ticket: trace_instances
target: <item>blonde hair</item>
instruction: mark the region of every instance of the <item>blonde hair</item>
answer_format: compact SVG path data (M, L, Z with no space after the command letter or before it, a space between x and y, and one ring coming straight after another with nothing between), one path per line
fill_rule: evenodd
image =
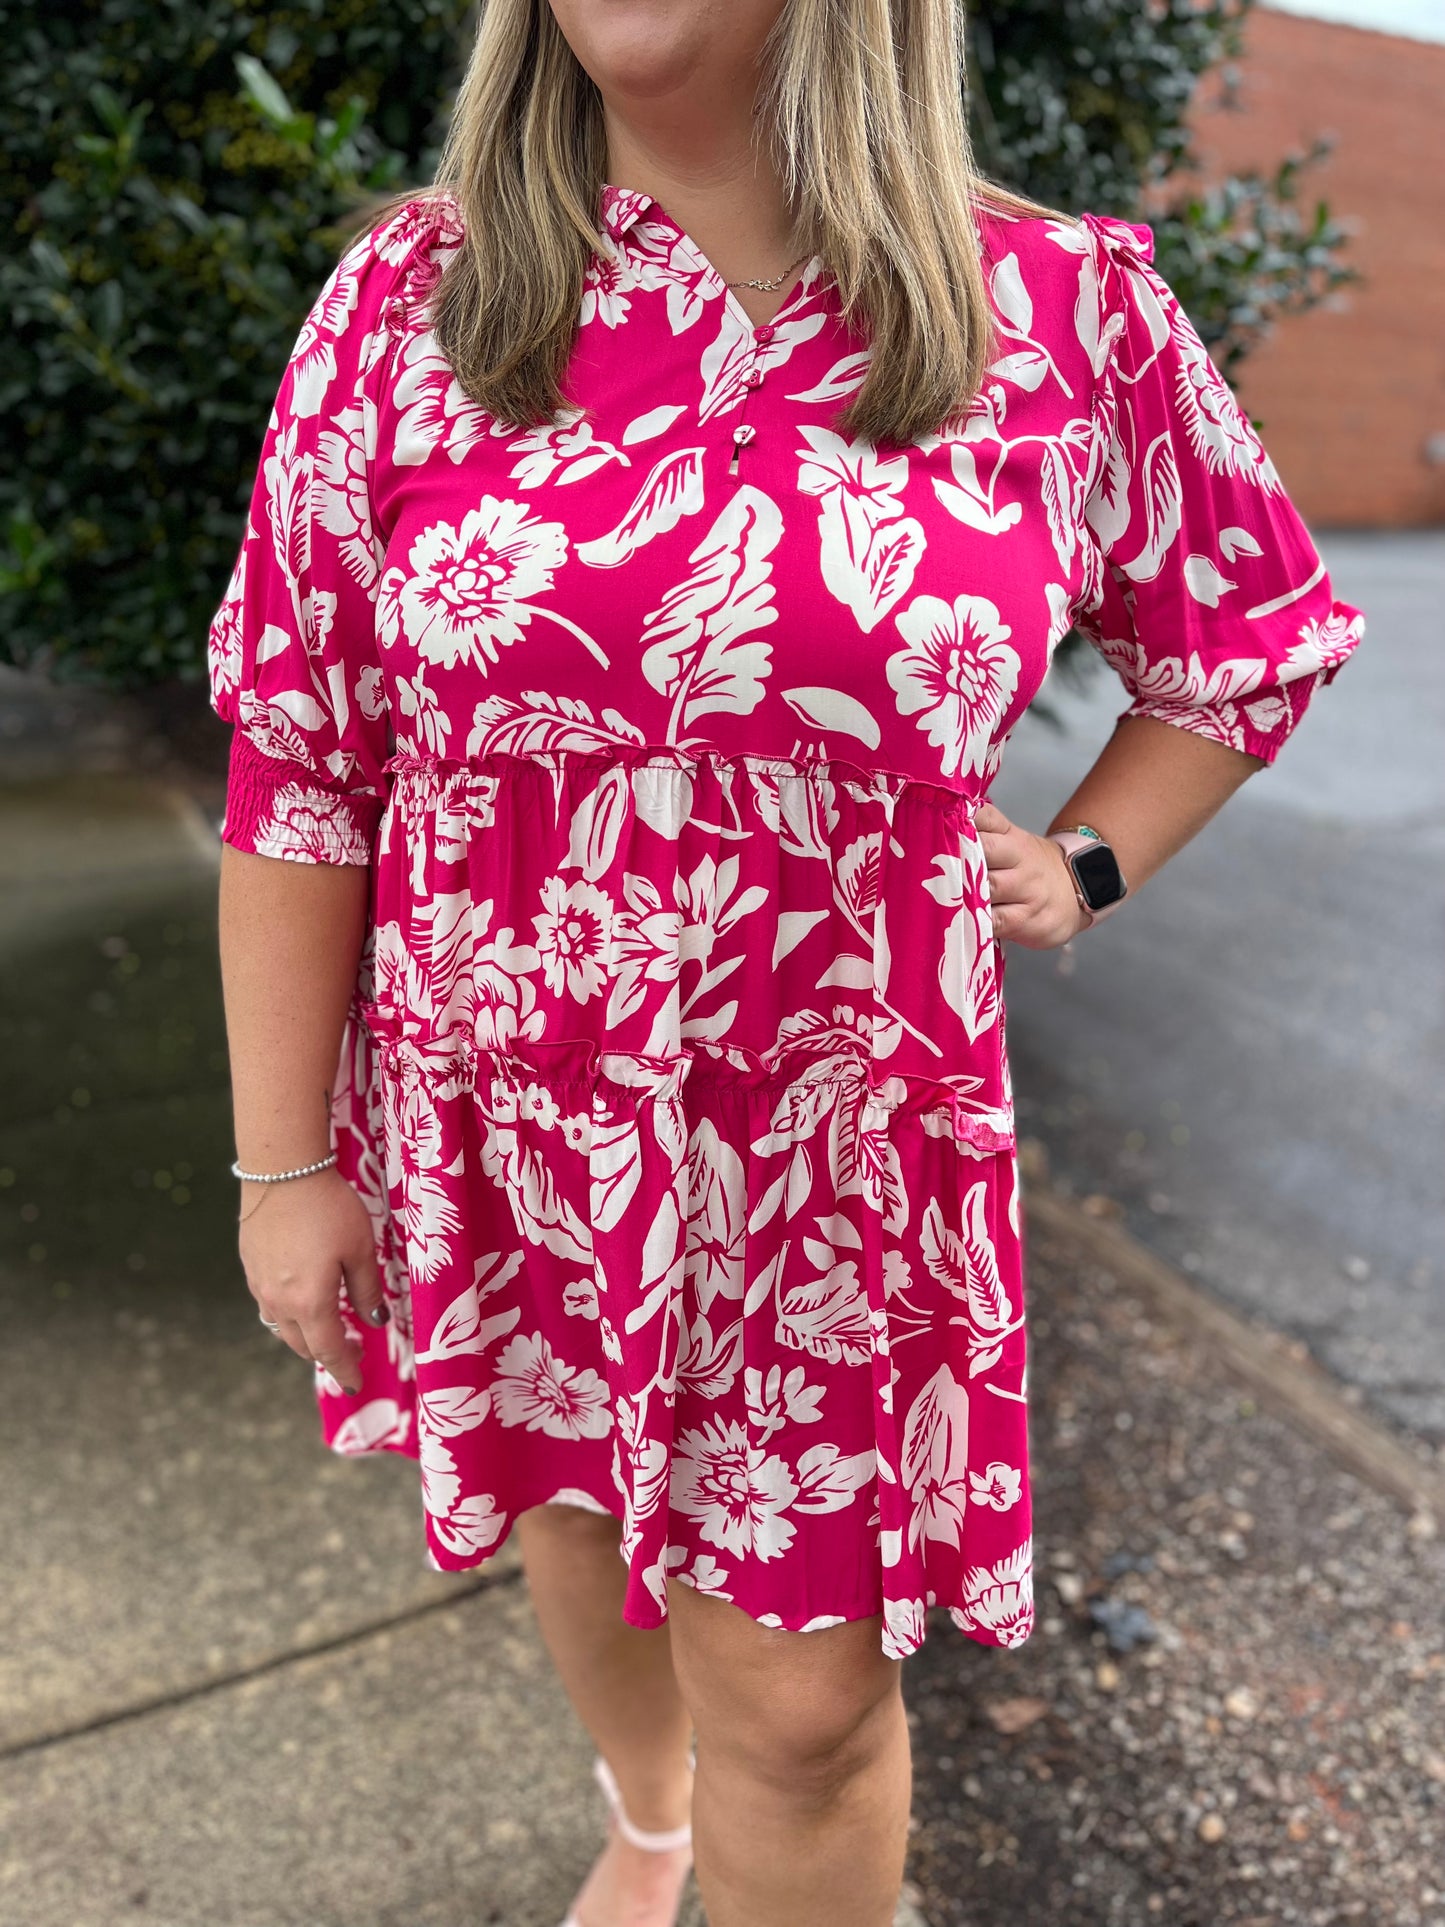
M962 0L788 0L764 46L756 111L795 213L795 252L817 255L836 281L842 315L872 344L867 376L834 425L852 439L905 444L966 412L997 349L973 216L980 203L1014 215L1074 219L985 178L975 168L964 109ZM490 414L507 423L537 425L570 404L563 390L586 274L598 244L598 199L607 163L600 94L576 58L544 0L484 0L475 46L459 91L432 191L456 200L466 240L448 263L433 301L434 333L462 388Z

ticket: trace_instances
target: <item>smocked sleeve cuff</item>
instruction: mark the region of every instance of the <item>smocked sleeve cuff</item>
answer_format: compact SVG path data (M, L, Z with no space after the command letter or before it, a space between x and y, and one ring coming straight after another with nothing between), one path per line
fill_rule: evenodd
M1325 618L1307 622L1286 659L1278 664L1256 690L1233 699L1202 700L1199 693L1171 695L1158 690L1138 690L1124 714L1148 716L1220 742L1272 764L1302 719L1316 691L1333 681L1362 638L1365 624L1361 611L1337 600Z
M1324 671L1260 693L1258 697L1238 702L1223 701L1206 707L1141 696L1130 704L1124 715L1150 717L1221 743L1272 764L1302 718L1315 690L1324 678Z
M233 733L222 841L244 852L310 864L369 865L385 799L377 795L327 789L306 766L262 754L240 728Z

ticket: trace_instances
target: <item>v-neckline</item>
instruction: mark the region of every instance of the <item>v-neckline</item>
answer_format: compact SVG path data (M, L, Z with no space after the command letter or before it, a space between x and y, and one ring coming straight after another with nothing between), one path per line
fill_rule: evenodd
M814 268L821 270L821 258L816 255L809 258L798 271L798 279L776 311L764 321L754 322L748 311L714 266L685 231L679 229L696 259L705 269L721 290L726 308L740 323L750 338L756 338L761 330L776 331L805 291L811 292Z
M748 339L755 341L763 329L770 332L763 337L763 346L805 296L813 293L818 275L826 271L821 256L814 254L801 265L796 282L776 311L765 320L756 322L691 235L656 197L641 190L623 189L611 183L603 183L601 191L604 201L616 202L629 197L638 203L627 224L640 219L658 219L683 243L699 268L721 294L726 311L737 321ZM620 233L609 230L615 243L623 244L627 229Z

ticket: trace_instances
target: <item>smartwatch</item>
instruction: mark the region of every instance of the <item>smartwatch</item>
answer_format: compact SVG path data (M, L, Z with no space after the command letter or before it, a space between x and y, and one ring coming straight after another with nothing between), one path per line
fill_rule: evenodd
M1077 899L1088 916L1088 928L1099 922L1124 901L1128 888L1112 849L1097 830L1085 823L1071 829L1051 832L1049 838L1059 846L1072 878Z

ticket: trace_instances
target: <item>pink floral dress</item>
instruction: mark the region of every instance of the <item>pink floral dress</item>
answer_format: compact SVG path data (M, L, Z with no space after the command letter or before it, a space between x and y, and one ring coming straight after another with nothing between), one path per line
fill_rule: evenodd
M461 232L453 204L423 198L349 249L303 326L268 428L244 544L209 640L214 707L235 729L225 840L276 859L371 866L372 927L333 1109L342 1170L372 1210L393 1322L378 1332L345 1315L365 1354L359 1399L317 1373L323 1438L339 1453L403 1452L419 1459L428 1562L452 1571L484 1562L525 1508L560 1500L619 1517L631 1624L662 1624L670 1579L731 1601L768 1626L807 1630L880 1613L887 1654L914 1651L934 1605L979 1643L1017 1645L1032 1627L1024 1262L1002 980L976 812L1060 639L1079 622L1123 680L1131 709L1270 760L1361 637L1259 442L1152 260L1149 230L1114 219L977 219L1002 346L979 396L951 431L888 450L846 439L833 423L868 362L816 260L769 324L756 327L682 229L648 196L606 186L561 419L524 431L485 414L456 385L428 327L427 300Z

